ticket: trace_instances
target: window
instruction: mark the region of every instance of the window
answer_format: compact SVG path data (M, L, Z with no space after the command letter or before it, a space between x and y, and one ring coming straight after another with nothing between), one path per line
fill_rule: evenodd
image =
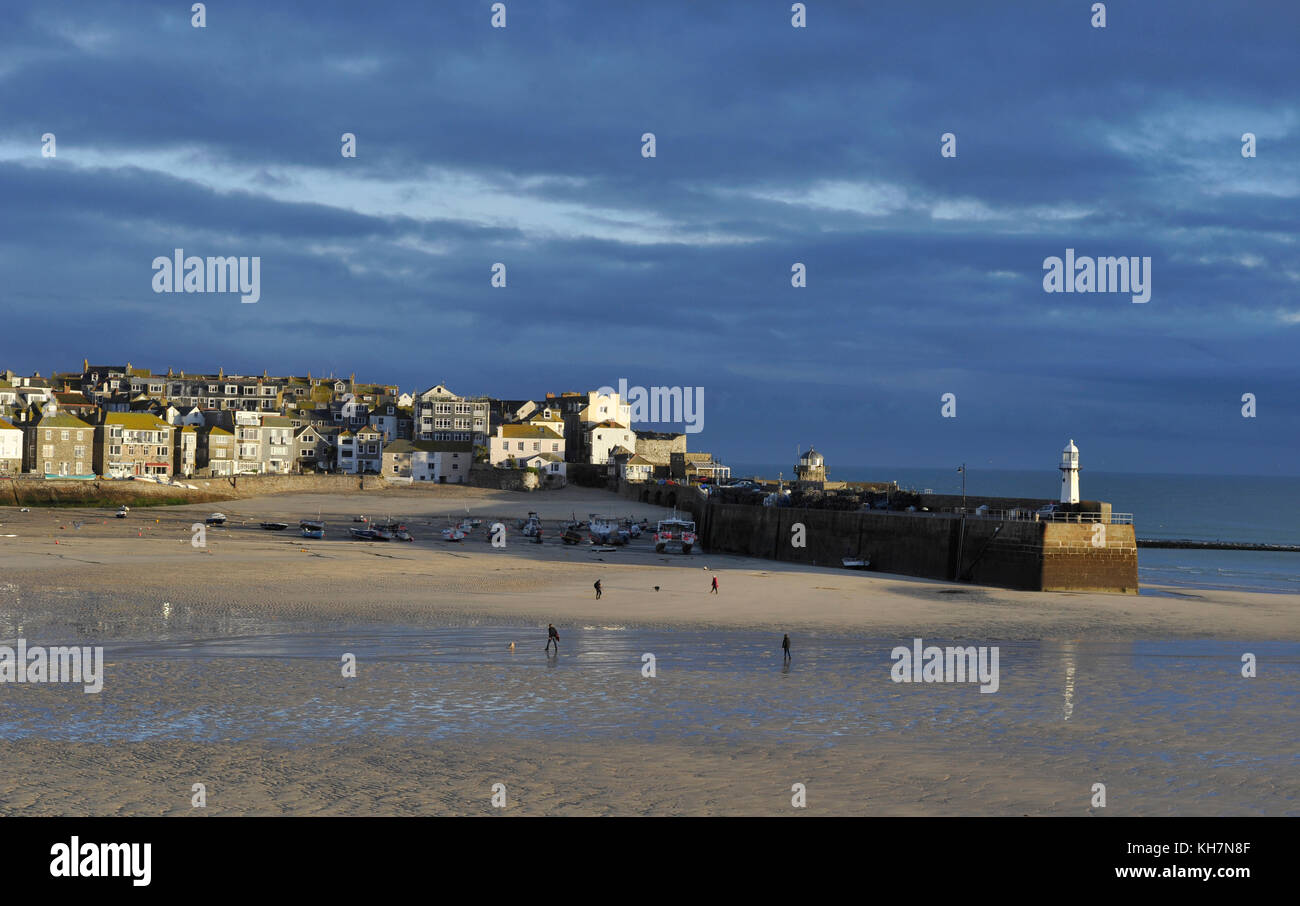
M558 442L552 442L551 446L552 448L551 452L558 452L559 445Z
M53 457L53 444L47 444L42 446L42 457Z
M274 388L263 386L262 389L262 396L274 396Z
M75 464L75 470L77 474L84 474L84 465L82 461L77 461Z
M53 439L52 435L54 435L52 431L47 429L45 432L45 440L49 441Z
M84 446L79 445L74 447L74 456L79 457L84 457L85 454L84 450Z
M47 474L53 474L52 462L47 459L44 463L44 472Z
M533 442L533 443L532 447L534 452L540 451L539 450L540 444L537 442Z
M238 391L236 385L225 385L225 396L236 396Z
M64 442L69 440L69 430L62 430L60 440Z

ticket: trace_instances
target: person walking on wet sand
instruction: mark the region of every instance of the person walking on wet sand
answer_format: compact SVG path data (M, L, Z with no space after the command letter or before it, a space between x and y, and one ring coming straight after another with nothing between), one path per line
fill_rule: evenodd
M791 645L789 635L785 634L783 638L782 646L783 654L783 659L788 660L791 658Z
M711 589L710 593L717 594L718 592L718 580L716 576L712 577Z
M601 581L597 580L594 584L595 594L596 599L599 600L602 595L602 588Z
M551 645L554 644L556 654L558 654L558 644L559 636L557 631L553 624L549 624L548 629L548 639L546 647L546 650L549 655Z

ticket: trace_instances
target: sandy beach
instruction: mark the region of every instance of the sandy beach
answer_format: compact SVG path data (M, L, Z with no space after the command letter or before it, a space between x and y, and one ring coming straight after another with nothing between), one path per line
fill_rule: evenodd
M560 545L554 526L576 513L658 518L664 511L589 489L527 494L442 487L335 495L282 495L229 502L226 527L208 527L202 548L190 543L211 506L136 509L119 521L108 509L0 509L0 636L42 644L103 645L107 661L105 691L95 696L62 684L0 686L9 713L0 750L0 814L1088 814L1091 784L1109 783L1109 814L1295 814L1300 807L1300 777L1293 746L1300 599L1290 595L1155 588L1140 596L1018 592L701 553L656 555L646 538L613 552ZM889 682L889 645L917 637L1005 647L1003 687L996 696L949 686L914 687ZM414 544L345 541L354 515L406 520ZM261 530L261 520L296 521L319 515L329 525L324 541ZM438 530L468 513L484 525L462 544L443 542ZM547 526L547 543L531 545L514 526L531 509ZM1262 644L1260 677L1242 680L1235 661ZM550 660L541 652L547 622L561 629L562 654ZM782 668L776 646L787 631L796 640L793 667ZM505 549L491 547L486 527L498 519L509 527ZM339 656L356 652L358 677L341 678ZM208 784L207 809L191 808L191 784ZM659 677L642 676L644 652L660 657ZM493 783L506 784L508 808L490 806ZM795 782L808 787L808 808L790 807Z

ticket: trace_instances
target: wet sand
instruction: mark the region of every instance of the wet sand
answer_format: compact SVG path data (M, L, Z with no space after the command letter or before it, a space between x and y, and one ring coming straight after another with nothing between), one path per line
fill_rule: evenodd
M1160 596L1025 593L704 554L656 556L646 540L608 554L559 544L556 521L593 512L656 517L662 510L582 488L534 495L443 488L336 496L288 495L231 502L228 527L207 529L207 547L194 548L191 529L212 507L138 509L119 521L108 510L0 510L0 636L41 644L103 644L109 662L104 693L88 696L67 685L1 685L0 814L192 814L190 785L207 783L209 814L489 814L492 783L506 783L509 814L1087 814L1093 782L1108 783L1108 814L1296 814L1300 768L1294 749L1300 606L1297 596L1177 589ZM1004 647L1002 689L989 696L970 686L893 684L888 677L890 645L916 637ZM407 519L416 544L341 540L357 512ZM315 518L318 510L330 526L323 542L263 531L255 523ZM463 545L434 540L437 530L469 510L485 526ZM529 544L512 529L530 508L547 519L548 544ZM562 652L550 660L541 651L547 621L561 627ZM485 527L498 518L511 528L505 550L491 548ZM1241 679L1237 662L1243 650L1261 657L1260 677ZM786 671L775 648L783 631L794 636L796 656ZM808 785L808 809L790 807L793 783ZM343 650L358 657L357 678L340 677ZM657 678L641 676L645 651L660 659ZM715 574L722 594L707 594Z

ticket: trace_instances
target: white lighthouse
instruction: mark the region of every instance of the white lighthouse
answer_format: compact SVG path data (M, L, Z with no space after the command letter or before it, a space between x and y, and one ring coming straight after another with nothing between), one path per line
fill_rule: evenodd
M1078 503L1080 499L1079 492L1079 452L1072 439L1063 450L1059 468L1062 474L1060 503Z

